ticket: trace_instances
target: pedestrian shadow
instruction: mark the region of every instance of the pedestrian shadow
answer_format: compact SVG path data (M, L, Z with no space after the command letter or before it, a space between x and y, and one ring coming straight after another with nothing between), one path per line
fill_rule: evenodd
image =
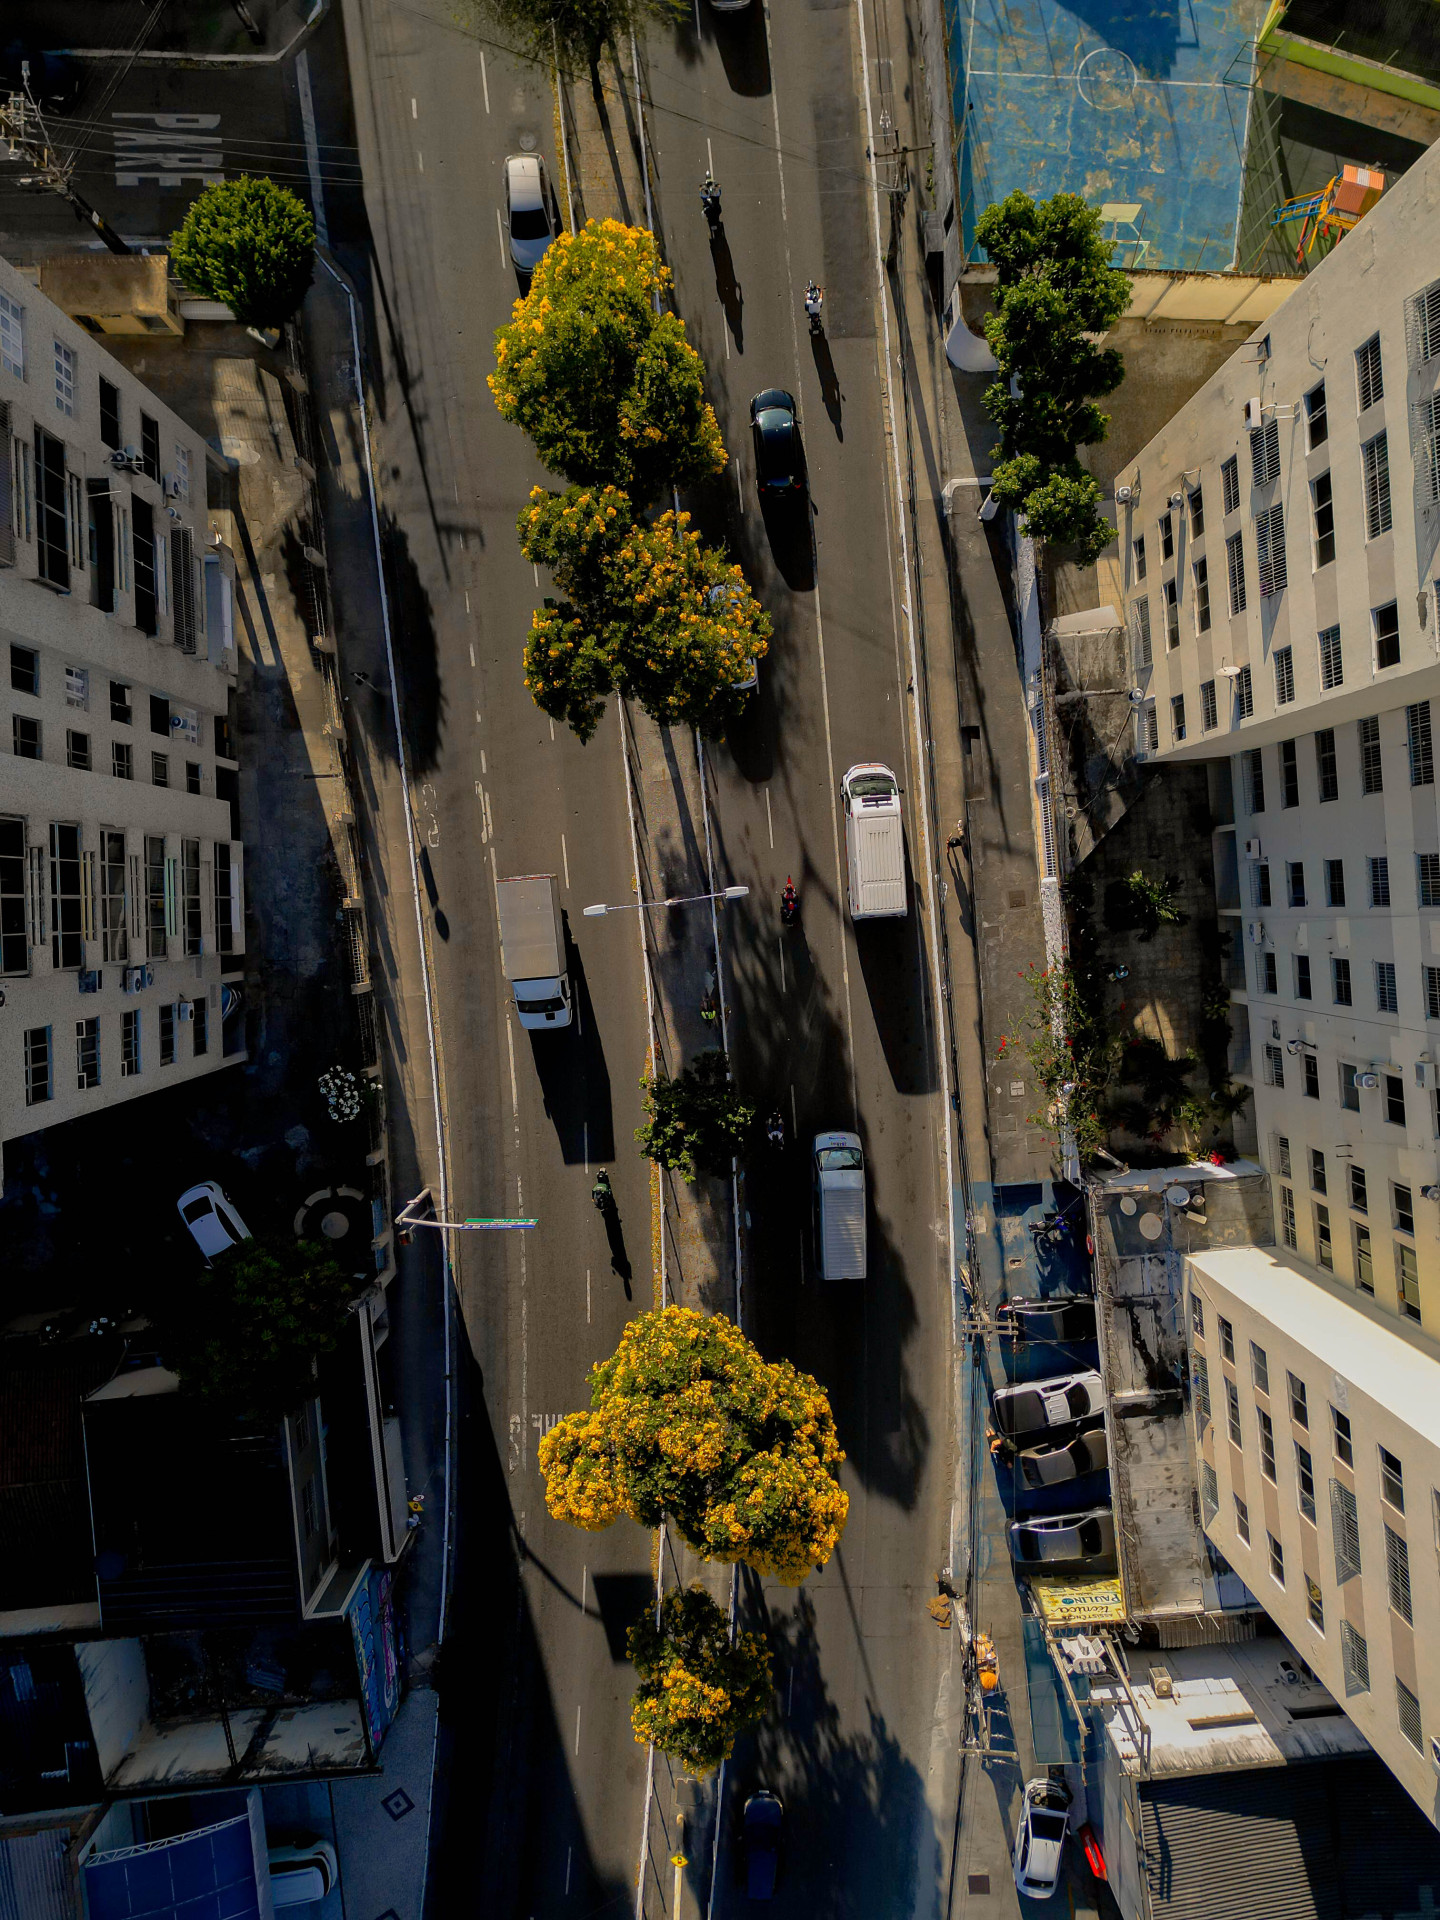
M566 914L567 958L573 1005L571 1026L555 1031L529 1030L532 1055L546 1113L554 1126L564 1165L603 1164L614 1159L615 1149L610 1075L581 953L569 938Z
M439 890L434 874L428 847L420 846L418 854L418 864L428 903L431 910L436 931L441 940L448 942L450 935L448 918L439 905Z
M724 225L722 220L711 240L711 253L715 276L717 296L722 306L737 352L743 355L743 293L735 274L733 258Z
M611 1270L622 1280L627 1300L633 1299L632 1281L633 1269L626 1251L623 1229L619 1217L618 1208L613 1204L604 1210L604 1221L611 1260Z
M811 335L812 354L825 408L839 440L843 441L843 427L842 420L843 400L837 372L835 368L828 338L823 331Z

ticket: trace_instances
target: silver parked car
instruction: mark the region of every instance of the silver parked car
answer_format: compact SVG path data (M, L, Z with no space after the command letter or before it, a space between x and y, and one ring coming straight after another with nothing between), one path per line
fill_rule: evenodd
M1009 1528L1012 1558L1019 1566L1042 1566L1055 1563L1096 1565L1114 1564L1115 1536L1112 1510L1107 1506L1080 1513L1018 1521Z
M1019 1452L1018 1463L1025 1482L1031 1488L1044 1488L1108 1469L1108 1442L1104 1425L1084 1431L1065 1445L1039 1445Z
M250 1232L231 1202L217 1183L208 1180L191 1187L179 1196L177 1207L183 1220L207 1262L251 1237Z
M504 166L506 208L505 218L512 261L521 274L531 275L555 237L556 225L543 163L538 154L522 154L507 157Z
M1105 1400L1102 1378L1095 1370L1085 1370L998 1389L993 1396L993 1417L998 1430L1009 1437L1071 1424L1103 1411Z

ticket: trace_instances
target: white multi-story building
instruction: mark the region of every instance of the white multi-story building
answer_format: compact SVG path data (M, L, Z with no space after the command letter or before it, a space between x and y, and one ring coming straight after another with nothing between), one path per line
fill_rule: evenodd
M1205 1529L1433 1820L1440 1731L1440 1428L1440 830L1434 742L1440 706L1440 146L1393 185L1355 229L1120 475L1116 502L1138 686L1139 749L1153 761L1215 761L1215 873L1221 925L1229 934L1235 1074L1253 1083L1256 1150L1271 1176L1276 1248L1226 1248L1188 1260L1198 1465Z
M221 562L206 544L206 455L202 439L7 263L0 261L0 852L0 1142L223 1065L220 986L243 950L242 853L231 822L236 770L229 714L236 664Z

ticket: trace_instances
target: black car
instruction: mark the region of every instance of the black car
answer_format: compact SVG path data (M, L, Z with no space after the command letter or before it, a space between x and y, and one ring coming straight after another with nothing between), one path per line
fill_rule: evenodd
M801 492L805 483L805 470L797 410L793 396L785 390L769 389L754 395L750 409L758 490L763 500Z
M751 1900L768 1900L773 1896L777 1878L780 1837L783 1818L783 1803L772 1791L761 1789L745 1802L742 1824L746 1895Z

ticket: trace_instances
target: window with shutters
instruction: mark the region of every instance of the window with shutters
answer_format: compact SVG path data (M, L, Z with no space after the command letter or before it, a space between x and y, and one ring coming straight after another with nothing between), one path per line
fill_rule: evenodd
M1380 744L1378 716L1366 716L1358 722L1361 769L1361 789L1363 794L1380 793L1383 789L1383 769Z
M1154 753L1158 750L1158 713L1155 701L1150 701L1145 704L1142 718L1144 747L1147 752Z
M1281 776L1281 803L1284 810L1299 806L1298 754L1295 739L1279 742L1279 756Z
M1427 700L1407 706L1406 715L1411 787L1435 785L1435 778L1430 705Z
M1424 1751L1423 1732L1420 1705L1417 1696L1397 1677L1396 1681L1397 1715L1400 1730L1405 1739L1418 1751Z
M1417 365L1440 356L1440 280L1436 280L1406 301L1407 349L1411 365Z
M24 352L24 309L6 294L0 291L0 368L23 380L25 371Z
M1152 641L1148 598L1142 598L1132 603L1132 632L1137 670L1144 670L1152 665Z
M1325 385L1322 381L1304 395L1304 409L1307 433L1307 451L1313 451L1328 439L1328 424Z
M1207 1364L1203 1356L1195 1355L1193 1363L1193 1388L1197 1436L1203 1436L1203 1430L1211 1421L1211 1409Z
M1425 1016L1427 1020L1440 1021L1440 966L1425 964L1422 968L1422 982L1425 1004Z
M1266 1043L1263 1052L1265 1084L1281 1088L1285 1085L1283 1066L1284 1056L1283 1051L1279 1046L1272 1043Z
M1262 751L1254 748L1243 755L1249 798L1249 812L1256 816L1265 810L1265 793Z
M1365 1637L1347 1620L1340 1621L1340 1634L1345 1691L1347 1696L1369 1691L1370 1681L1367 1643Z
M1237 510L1240 503L1240 488L1238 476L1238 460L1235 455L1225 459L1221 465L1223 511L1227 515Z
M1355 353L1358 411L1363 412L1383 398L1384 391L1381 358L1380 336L1376 332Z
M192 536L188 529L177 527L171 535L173 631L175 644L187 653L195 653L197 648L198 621Z
M1216 1518L1219 1506L1217 1477L1213 1468L1206 1462L1202 1460L1200 1464L1200 1484L1202 1507L1203 1524L1207 1526Z
M1295 686L1292 648L1287 646L1276 649L1273 655L1277 706L1293 703L1295 696Z
M1337 1583L1343 1584L1362 1572L1357 1503L1353 1491L1333 1477L1330 1482L1331 1514ZM1348 1419L1346 1425L1348 1437Z
M1399 664L1400 650L1397 603L1393 602L1372 610L1376 669L1385 669Z
M1210 629L1211 621L1210 594L1208 580L1208 564L1204 555L1193 561L1194 608L1197 631L1204 633Z
M1346 894L1343 859L1335 858L1325 860L1327 904L1333 907L1343 907L1346 903Z
M1318 636L1321 687L1326 691L1343 685L1343 662L1340 626L1334 625L1321 631Z
M1412 450L1415 466L1415 491L1421 504L1428 506L1440 503L1440 391L1411 405Z
M1226 538L1226 549L1230 614L1235 616L1245 611L1247 605L1242 535L1238 532Z
M1377 908L1389 908L1391 901L1388 868L1388 856L1373 856L1366 859L1369 878L1370 906Z
M1338 800L1338 765L1334 729L1321 729L1314 735L1316 757L1318 798L1321 803Z
M1398 1002L1395 963L1387 961L1374 961L1375 999L1377 1012L1388 1013L1398 1013Z
M1440 853L1424 853L1416 856L1417 870L1417 889L1419 905L1423 907L1440 907Z
M1278 422L1273 418L1249 434L1253 485L1257 488L1265 486L1278 477L1280 470L1280 460L1278 442Z
M1387 435L1383 432L1364 443L1361 448L1367 535L1370 540L1391 530L1392 520Z
M1201 695L1202 729L1206 731L1215 729L1218 724L1218 710L1215 680L1209 680L1201 684L1200 691Z
M1282 591L1287 583L1283 504L1279 502L1255 516L1257 555L1257 575L1261 597L1270 597Z
M1335 525L1331 474L1328 470L1311 482L1313 565L1317 570L1333 562L1336 555Z
M1295 1251L1298 1246L1293 1190L1283 1185L1278 1189L1282 1238L1285 1245ZM1278 1059L1280 1050L1275 1047L1274 1051Z
M1237 720L1244 720L1253 716L1253 683L1250 665L1247 664L1241 667L1235 678L1235 703Z

